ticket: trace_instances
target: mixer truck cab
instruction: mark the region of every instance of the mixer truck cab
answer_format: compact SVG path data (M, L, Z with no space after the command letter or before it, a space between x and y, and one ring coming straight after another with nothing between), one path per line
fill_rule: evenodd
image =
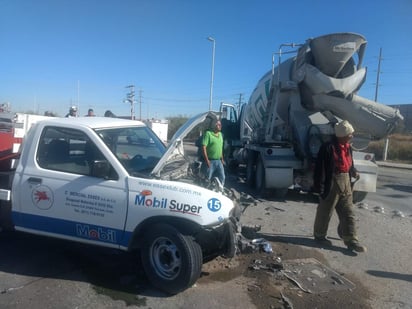
M235 251L235 233L238 220L237 204L224 192L217 192L195 185L189 170L190 163L184 154L183 137L195 126L206 118L209 112L198 116L179 130L167 148L151 129L139 121L97 117L89 118L53 118L35 123L25 136L16 167L2 173L0 196L0 226L14 230L128 251L139 249L144 268L151 283L156 287L172 294L180 292L193 284L200 275L203 260L209 260L217 256L233 256ZM133 143L127 142L130 136L137 137Z

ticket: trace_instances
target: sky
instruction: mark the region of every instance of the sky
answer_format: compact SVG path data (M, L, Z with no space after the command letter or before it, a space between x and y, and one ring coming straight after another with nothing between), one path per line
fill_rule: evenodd
M190 116L209 110L212 68L214 68L212 108L218 110L220 102L245 103L261 77L271 69L273 53L278 52L282 43L303 43L309 38L336 32L352 32L362 34L368 41L364 62L369 74L358 95L374 100L376 93L379 102L389 105L412 104L412 0L366 0L362 1L304 0L287 1L265 0L112 0L0 0L0 104L8 102L15 113L32 111L43 114L46 110L64 116L72 105L77 105L82 116L92 107L96 114L102 116L106 110L111 110L114 114L124 116L131 114L131 104L125 100L130 89L126 86L135 85L135 117L159 119L176 116ZM213 42L207 40L210 35L215 41L215 61L212 67ZM380 48L382 52L378 88L377 81Z

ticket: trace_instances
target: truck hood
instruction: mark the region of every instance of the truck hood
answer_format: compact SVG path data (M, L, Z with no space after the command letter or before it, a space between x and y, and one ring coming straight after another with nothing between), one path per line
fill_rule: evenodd
M184 154L183 141L187 134L197 126L203 122L208 118L213 119L218 119L217 113L209 111L204 113L199 114L191 118L183 125L179 128L173 136L167 148L165 153L154 168L151 174L159 177L162 170L166 164L172 161L184 158Z

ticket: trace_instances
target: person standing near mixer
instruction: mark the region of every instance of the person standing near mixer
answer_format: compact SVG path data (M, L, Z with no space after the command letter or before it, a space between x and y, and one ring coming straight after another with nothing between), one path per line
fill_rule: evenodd
M356 233L355 222L355 217L353 209L351 178L359 179L359 174L353 165L352 149L349 143L353 136L354 130L352 126L348 121L344 120L335 125L335 137L330 141L323 144L318 153L314 174L314 182L313 191L320 194L320 199L316 214L314 225L314 238L318 243L326 245L332 245L331 241L326 238L329 222L335 208L339 219L338 233L349 250L359 252L366 252L366 247L361 245L358 240Z
M206 131L203 137L202 144L202 151L204 160L208 168L207 175L210 181L214 175L218 178L222 185L224 185L225 179L224 163L223 152L223 137L221 131L221 123L218 119L214 122L214 126L212 123L211 130Z

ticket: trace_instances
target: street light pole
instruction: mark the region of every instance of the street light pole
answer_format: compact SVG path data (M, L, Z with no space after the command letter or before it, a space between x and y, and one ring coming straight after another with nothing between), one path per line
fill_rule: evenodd
M209 36L207 39L213 43L212 58L211 78L210 85L210 92L209 107L209 111L213 110L212 109L213 91L214 73L215 52L215 40L214 38Z

